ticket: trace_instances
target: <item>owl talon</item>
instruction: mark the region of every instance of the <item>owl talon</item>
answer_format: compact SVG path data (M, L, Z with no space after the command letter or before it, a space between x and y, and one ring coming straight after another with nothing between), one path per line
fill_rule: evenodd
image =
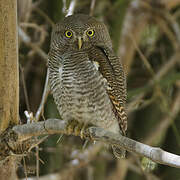
M67 129L67 133L68 135L72 134L73 131L72 126L68 126Z
M84 137L84 131L85 127L83 126L80 132L80 136L82 140Z
M85 124L77 122L79 121L72 120L73 121L69 121L67 128L67 134L69 135L74 134L76 136L80 136L83 140L84 136L84 130L86 126L85 125Z
M78 126L78 122L74 120L73 120L69 122L67 127L67 131L66 131L68 135L74 134L76 131L76 127Z
M85 135L85 130L87 127L86 123L85 125L84 123L80 132L80 136L82 140L83 138L84 140L85 136L84 133Z
M77 124L79 125L75 126L74 130L74 134L75 136L79 136L80 134L82 125L81 124Z

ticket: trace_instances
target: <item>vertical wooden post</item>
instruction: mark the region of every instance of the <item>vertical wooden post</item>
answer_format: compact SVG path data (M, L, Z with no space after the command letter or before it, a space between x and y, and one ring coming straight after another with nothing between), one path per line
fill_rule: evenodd
M18 47L17 24L17 1L15 0L0 0L0 133L6 129L10 123L13 124L18 124L19 104L19 83L18 60Z

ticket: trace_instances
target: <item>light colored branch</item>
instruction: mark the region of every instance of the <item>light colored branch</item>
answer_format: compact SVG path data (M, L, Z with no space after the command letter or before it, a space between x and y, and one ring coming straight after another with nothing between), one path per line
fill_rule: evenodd
M178 63L180 58L180 54L179 51L176 51L172 56L161 68L147 84L147 88L148 86L150 90L154 85L158 84L158 83L163 77L164 76ZM140 108L139 105L139 103L141 107L144 106L143 100L144 96L146 93L147 92L143 92L139 94L138 95L135 100L128 104L127 110L129 114L130 113L135 110ZM148 104L149 103L145 104L148 105Z
M124 19L124 22L119 44L118 53L119 56L122 60L126 74L128 75L129 71L130 73L132 62L133 64L133 59L135 52L135 48L132 42L131 36L133 35L133 37L137 44L139 44L141 36L142 33L147 24L148 21L150 17L150 15L142 10L142 6L139 0L136 0L131 2L128 9L127 8L127 13Z
M49 79L49 69L47 69L47 71L45 83L42 97L41 102L35 116L35 120L38 121L39 121L41 115L44 109L44 106L46 102L46 100L50 91L49 84L48 85Z
M72 0L70 4L67 12L66 17L72 15L74 12L77 1L78 0Z
M33 43L32 43L30 38L19 26L19 35L21 39L25 44L31 48L37 53L46 61L47 61L47 55L40 47ZM42 111L43 113L44 105L45 103L49 93L48 78L49 80L49 71L47 70L46 78L45 82L44 89L40 105L37 111L35 116L35 120L38 121L40 118Z
M50 26L53 27L55 24L54 23L45 12L42 11L39 7L35 6L33 8L34 12L35 10L38 14L39 12L39 15L43 17Z
M91 0L90 13L90 14L88 15L93 16L95 6L96 0Z
M168 61L168 62L165 63L162 67L156 74L150 83L150 84L155 82L156 80L156 82L160 81L161 78L165 75L166 75L166 73L170 71L179 61L180 57L180 52L178 51L176 51L173 55Z
M90 127L85 130L83 134L86 139L89 139L95 141L99 141L104 142L110 144L114 144L131 152L133 152L139 155L144 156L158 163L163 164L174 167L180 168L180 156L167 152L159 148L149 146L136 141L118 134L113 133L99 127ZM68 123L64 121L56 119L48 119L47 121L21 125L20 125L13 127L13 131L18 134L18 140L21 141L33 137L31 136L36 136L48 134L67 134L67 131Z
M46 61L47 61L47 55L40 47L35 44L31 42L31 38L24 32L22 28L19 27L18 30L19 35L21 39L26 45L30 47L37 53L38 53L39 56Z
M151 144L156 144L160 141L159 140L162 136L162 132L166 132L167 129L171 124L174 120L178 114L180 110L180 89L179 87L179 91L175 97L172 105L171 106L170 111L169 109L170 114L168 115L167 113L166 115L160 122L157 127L153 128L153 131L149 133L147 138L143 141L146 143Z

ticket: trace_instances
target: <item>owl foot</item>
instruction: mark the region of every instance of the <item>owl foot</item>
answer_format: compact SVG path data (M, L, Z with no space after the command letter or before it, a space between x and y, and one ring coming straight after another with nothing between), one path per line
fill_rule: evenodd
M82 140L84 138L84 134L86 127L86 125L84 123L80 132L80 136Z
M72 121L69 121L66 129L66 133L69 135L71 135L80 136L82 140L83 139L86 139L86 129L91 126L91 125L83 123L81 123L75 120L70 120Z
M75 136L80 136L81 138L81 131L83 128L84 124L80 123L75 127L74 132Z
M72 120L68 122L67 131L66 131L68 135L71 135L72 134L76 136L81 136L79 137L83 138L83 133L85 128L85 124L83 123L79 123L78 121Z
M83 138L84 140L85 135L84 137L85 130L87 127L87 125L83 123L79 123L78 126L75 127L75 131L74 132L76 136L80 136L82 140Z
M79 125L80 124L76 121L74 120L70 120L72 121L69 121L67 126L66 131L68 135L75 134L77 137L77 128Z

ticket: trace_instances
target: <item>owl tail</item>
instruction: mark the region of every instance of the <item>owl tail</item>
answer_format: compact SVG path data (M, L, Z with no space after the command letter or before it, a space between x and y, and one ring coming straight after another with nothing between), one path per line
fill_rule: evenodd
M114 156L118 159L122 159L125 158L126 154L126 150L118 147L114 145L112 145L112 148Z

